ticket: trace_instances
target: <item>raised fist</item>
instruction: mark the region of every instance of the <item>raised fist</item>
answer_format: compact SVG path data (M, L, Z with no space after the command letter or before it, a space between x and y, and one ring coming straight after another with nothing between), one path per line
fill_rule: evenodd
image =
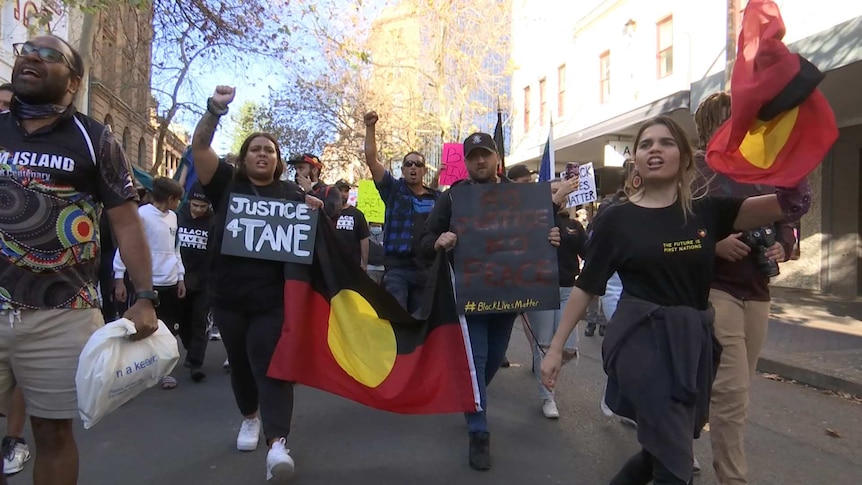
M370 111L364 115L364 121L366 126L372 126L376 125L376 124L379 119L378 114L374 111Z
M214 102L226 106L230 104L234 100L235 94L235 88L228 86L220 85L216 87L216 88L212 98Z

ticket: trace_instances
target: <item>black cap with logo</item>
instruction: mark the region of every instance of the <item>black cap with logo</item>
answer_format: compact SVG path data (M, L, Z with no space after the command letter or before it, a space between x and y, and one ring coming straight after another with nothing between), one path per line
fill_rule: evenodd
M484 149L494 153L497 153L497 147L491 135L486 133L478 132L472 134L465 139L463 143L463 150L465 159L470 157L470 154L477 149Z

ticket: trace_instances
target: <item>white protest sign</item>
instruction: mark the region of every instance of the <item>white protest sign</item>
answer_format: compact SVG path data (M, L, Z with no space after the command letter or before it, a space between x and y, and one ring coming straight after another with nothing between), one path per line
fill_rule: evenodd
M595 175L592 162L579 165L579 186L577 190L569 194L567 208L574 207L592 202L597 201L597 192L595 179Z

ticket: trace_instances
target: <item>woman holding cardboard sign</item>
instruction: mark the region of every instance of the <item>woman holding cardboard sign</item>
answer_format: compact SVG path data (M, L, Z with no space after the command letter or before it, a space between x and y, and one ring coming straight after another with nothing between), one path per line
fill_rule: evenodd
M285 446L291 423L293 403L293 383L268 378L266 373L282 330L284 309L284 282L282 262L227 255L222 253L223 235L231 193L303 202L315 209L323 206L322 200L306 195L296 183L280 180L284 167L278 143L274 136L266 133L255 133L246 138L241 147L236 168L219 160L211 144L220 117L226 114L235 94L234 87L218 86L207 104L207 111L198 124L192 142L192 152L195 170L216 214L214 237L213 317L221 332L231 367L231 383L235 399L244 418L237 439L237 448L241 451L252 451L258 446L262 417L264 435L269 449L267 457L267 480L287 478L294 474L294 462Z
M608 383L605 400L614 413L637 421L642 451L631 458L612 481L612 485L636 483L687 484L692 480L692 443L706 422L712 384L720 348L714 345L713 316L708 300L715 254L715 242L736 231L753 228L785 218L798 219L810 206L810 193L806 182L793 189L777 189L776 194L747 198L692 197L691 186L695 171L693 152L683 129L669 117L657 117L642 125L635 142L635 169L628 187L628 202L609 206L600 218L596 218L584 269L576 283L542 367L543 381L553 389L561 366L564 344L594 295L604 295L608 279L617 270L625 288L603 343L603 357Z

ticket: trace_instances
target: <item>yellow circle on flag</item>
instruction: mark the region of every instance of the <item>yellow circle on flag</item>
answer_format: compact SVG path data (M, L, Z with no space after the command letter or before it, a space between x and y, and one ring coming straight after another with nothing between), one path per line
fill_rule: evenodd
M763 169L769 169L773 164L789 139L797 120L800 107L796 107L781 114L768 122L757 120L747 134L740 145L739 150L743 157L756 167Z
M336 361L343 370L361 384L373 388L382 383L389 375L394 365L397 355L397 344L394 331L390 322L379 318L375 310L367 300L353 290L342 290L332 298L327 339L329 347Z

